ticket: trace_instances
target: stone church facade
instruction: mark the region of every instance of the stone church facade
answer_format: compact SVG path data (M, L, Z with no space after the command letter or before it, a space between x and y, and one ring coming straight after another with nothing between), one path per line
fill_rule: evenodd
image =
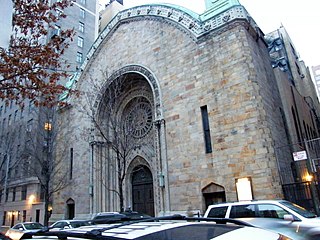
M124 93L120 101L115 104L117 115L133 127L136 145L127 157L123 186L124 206L153 215L159 215L190 211L203 213L209 203L239 200L239 192L235 185L239 179L250 179L253 199L283 198L274 148L276 144L285 143L285 132L280 112L281 102L270 60L268 50L261 31L247 12L237 1L219 1L228 4L224 9L211 7L204 14L198 15L180 7L169 5L145 5L122 11L107 25L90 51L80 74L73 79L73 86L81 95L68 99L69 105L60 111L62 131L59 136L57 158L64 160L63 167L69 168L71 181L69 186L55 195L53 202L53 212L51 220L65 218L88 218L100 211L120 211L119 198L115 191L118 185L117 169L112 162L114 154L96 126L93 117L103 124L108 111L101 103L110 87L120 81L125 81Z

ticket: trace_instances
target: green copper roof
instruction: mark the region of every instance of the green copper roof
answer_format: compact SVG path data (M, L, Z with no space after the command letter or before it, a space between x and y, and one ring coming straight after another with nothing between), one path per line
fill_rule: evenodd
M232 7L240 5L239 0L206 0L206 11L202 14L201 15L201 20L203 21L210 18L215 16L223 12Z

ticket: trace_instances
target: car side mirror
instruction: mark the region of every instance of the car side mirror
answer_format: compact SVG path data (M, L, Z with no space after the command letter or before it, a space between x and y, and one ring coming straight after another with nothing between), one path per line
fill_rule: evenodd
M284 216L284 220L293 222L294 220L294 216L290 214L285 214Z
M25 230L21 227L20 226L19 231L22 231Z

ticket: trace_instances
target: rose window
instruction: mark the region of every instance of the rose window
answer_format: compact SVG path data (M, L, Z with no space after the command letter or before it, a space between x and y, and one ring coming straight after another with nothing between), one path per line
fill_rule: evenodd
M150 130L152 127L152 110L150 104L146 102L139 102L132 106L131 106L130 110L127 115L125 120L126 130L129 134L136 138L141 138L145 136Z

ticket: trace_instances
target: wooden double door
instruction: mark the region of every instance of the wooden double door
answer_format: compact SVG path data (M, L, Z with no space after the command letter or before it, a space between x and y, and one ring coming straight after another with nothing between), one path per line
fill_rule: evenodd
M152 174L148 167L142 165L135 168L134 168L132 176L132 190L133 206L133 210L138 212L147 214L151 216L154 216L154 198L153 181Z

